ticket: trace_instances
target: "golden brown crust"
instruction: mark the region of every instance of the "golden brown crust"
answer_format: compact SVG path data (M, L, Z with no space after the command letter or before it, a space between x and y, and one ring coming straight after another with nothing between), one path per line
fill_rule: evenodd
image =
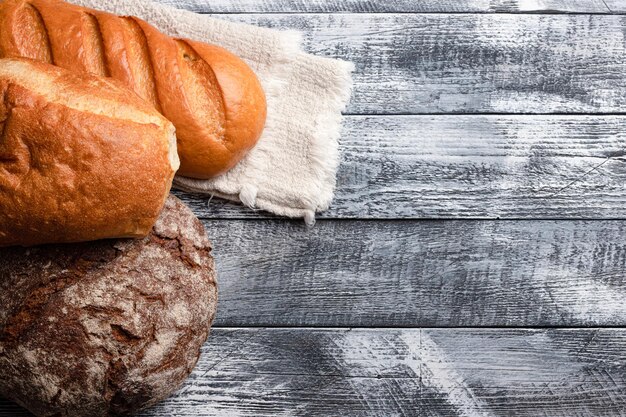
M50 47L50 43L44 22L39 12L31 5L25 2L17 3L8 1L0 3L0 57L25 57L49 63L52 61L52 55ZM30 29L27 31L23 31L24 26Z
M156 220L168 194L177 165L173 125L146 102L110 80L86 74L73 73L51 65L25 59L0 59L0 114L2 125L0 140L0 246L25 245L59 242L74 242L116 237L141 237L147 234Z
M120 81L154 106L157 110L162 111L158 100L153 69L145 35L134 19L129 17L123 18L105 13L98 13L97 17L101 30L108 35L102 37L110 76Z
M176 125L181 162L180 175L198 178L209 178L222 174L232 167L256 144L264 127L266 115L266 101L261 85L253 72L242 60L219 47L183 39L173 39L159 32L149 24L137 18L121 17L55 0L5 0L0 6L0 56L22 56L51 61L64 68L114 77L150 102Z
M224 127L221 147L213 146L211 150L215 158L219 158L220 162L215 164L225 170L232 168L257 142L264 128L266 117L266 99L259 81L250 68L240 59L228 51L217 46L204 43L187 40L187 42L195 51L211 68L216 78L221 90L224 106ZM248 115L257 115L252 118ZM215 171L214 176L220 173ZM200 166L200 160L196 163Z

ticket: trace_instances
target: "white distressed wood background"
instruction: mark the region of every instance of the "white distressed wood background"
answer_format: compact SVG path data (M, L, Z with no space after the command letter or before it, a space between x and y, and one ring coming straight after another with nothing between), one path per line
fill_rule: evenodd
M195 372L178 394L141 417L251 416L626 416L626 0L159 0L173 6L267 27L299 29L305 33L305 48L313 53L355 61L355 93L345 117L337 200L310 231L300 222L280 219L224 202L178 193L204 221L216 249L221 288L219 318ZM25 417L29 415L12 404L0 401L0 417Z

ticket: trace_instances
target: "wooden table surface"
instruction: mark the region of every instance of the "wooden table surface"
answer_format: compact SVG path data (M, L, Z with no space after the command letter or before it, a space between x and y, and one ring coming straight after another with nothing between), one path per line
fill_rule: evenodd
M356 63L354 95L345 115L336 201L313 228L221 201L178 193L203 220L215 247L221 290L217 325L192 376L176 396L140 415L144 417L202 416L626 416L626 12L626 0L160 0L175 6L266 27L299 29L305 33L305 48L315 54L348 59ZM29 414L3 401L0 416L23 417Z

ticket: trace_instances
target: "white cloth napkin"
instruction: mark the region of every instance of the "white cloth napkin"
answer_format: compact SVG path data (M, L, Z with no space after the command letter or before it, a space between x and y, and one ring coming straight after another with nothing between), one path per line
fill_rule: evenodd
M184 37L219 45L238 55L252 67L260 79L267 97L268 113L266 128L257 146L230 172L212 180L198 180L181 177L175 178L175 186L181 189L241 202L247 206L290 217L304 217L308 224L314 223L315 213L327 209L333 197L339 160L338 141L341 129L341 113L349 99L352 85L351 74L354 65L344 61L314 56L303 52L300 32L275 30L221 20L144 0L71 0L77 4L118 14L139 16L170 36Z

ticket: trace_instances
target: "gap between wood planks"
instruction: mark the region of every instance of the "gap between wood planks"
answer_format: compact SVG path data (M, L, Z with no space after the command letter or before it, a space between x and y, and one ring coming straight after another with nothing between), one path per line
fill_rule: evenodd
M589 222L626 221L626 217L608 217L604 218L590 217L535 217L531 218L523 217L482 217L478 216L462 217L395 217L380 218L356 217L347 218L330 216L316 219L316 223L343 222L345 223L354 222L372 223L377 222L382 223L407 222L405 221L420 223L454 221L485 222L499 221L500 222L523 222L546 221L582 221ZM293 219L281 217L268 213L257 211L254 217L246 216L236 217L211 217L204 215L196 215L200 220L207 221L229 221L236 222L240 221L253 222L266 222L271 221L288 224L301 225L303 229L309 229L302 219ZM237 204L227 201L223 202L227 204Z
M309 326L303 325L258 325L258 326L246 324L241 326L233 325L218 325L212 325L212 329L229 330L260 330L264 329L275 330L306 330L335 331L339 332L343 331L362 330L382 331L391 330L487 330L582 330L586 331L607 329L626 330L626 325L598 325L596 324L587 326L581 325L485 325L454 325L444 326L438 325L434 326L424 325L415 326L411 325L404 326L400 325L387 326L381 325L372 326L364 325L345 326L345 325L334 327L330 325L319 326L313 325Z
M626 116L626 112L564 112L560 111L550 112L515 112L517 113L507 112L484 111L478 112L466 112L461 111L457 112L411 112L389 113L355 113L345 112L341 114L346 118L373 117L401 117L424 116L431 116L435 117L444 116L456 116L471 117L492 116L521 117L535 116L539 117L544 116L551 117L549 116L580 117L590 117L614 116L618 117L622 116Z
M162 3L203 13L222 14L241 14L245 13L268 14L301 14L322 13L345 14L349 13L408 14L483 14L487 13L516 14L617 14L624 11L619 0L544 0L540 3L530 3L517 0L493 0L488 2L483 0L456 0L452 1L430 0L411 1L407 0L397 0L393 2L381 0L356 1L344 0L313 0L284 2L279 0L260 1L240 0L236 1L224 0L205 2L198 0L160 0Z

